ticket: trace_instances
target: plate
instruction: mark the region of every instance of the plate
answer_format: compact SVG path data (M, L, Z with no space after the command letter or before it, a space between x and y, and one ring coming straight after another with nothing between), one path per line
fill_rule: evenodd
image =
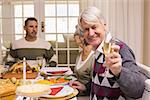
M51 75L63 75L69 70L65 68L61 69L59 68L55 68L53 69L52 69L46 72L46 74Z
M37 80L36 82L37 84L41 84L54 85L67 85L70 81L74 81L78 79L72 76L47 76L47 78L46 76L44 80Z
M47 75L65 75L70 69L67 67L55 67L51 68L44 68L40 71L43 72Z
M52 91L49 89L51 87L48 85L36 84L32 84L30 85L26 85L18 86L16 90L16 94L22 96L36 97L44 94L48 94Z
M54 85L59 85L57 84L61 85L59 84L63 85L62 84L64 85L69 83L69 80L65 80L64 78L58 78L60 79L54 78L50 78L52 79L44 80L39 80L38 79L37 84L41 84Z
M63 85L65 86L61 85L53 85L55 86L50 86L51 93L48 95L42 95L42 97L51 98L59 98L64 97L70 95L74 92L74 89L68 85Z
M61 71L62 70L58 71L47 71L47 73L56 74L63 74L69 70L65 70Z

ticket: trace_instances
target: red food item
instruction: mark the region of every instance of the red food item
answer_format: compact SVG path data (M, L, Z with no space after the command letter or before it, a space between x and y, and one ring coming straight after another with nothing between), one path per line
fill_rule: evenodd
M50 72L50 71L46 73L57 74L65 74L63 73L67 72L67 70L63 71L54 71Z
M50 95L55 95L64 88L62 87L53 87L55 88L51 88L51 92Z

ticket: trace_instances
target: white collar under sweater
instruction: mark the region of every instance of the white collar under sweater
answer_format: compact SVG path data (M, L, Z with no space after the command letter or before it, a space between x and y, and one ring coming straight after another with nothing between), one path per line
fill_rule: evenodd
M97 59L97 58L101 52L102 53L103 53L103 49L102 49L104 45L104 40L103 40L96 50L94 54L95 54L95 58ZM110 40L112 37L110 32L109 31L107 34L106 32L106 38L109 34Z

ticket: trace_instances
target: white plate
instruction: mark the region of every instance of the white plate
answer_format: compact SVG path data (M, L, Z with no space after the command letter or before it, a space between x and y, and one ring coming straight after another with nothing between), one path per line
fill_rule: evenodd
M51 98L57 98L64 97L70 95L74 92L74 89L68 85L63 85L65 86L61 85L56 85L54 86L50 86L50 88L63 87L62 90L61 90L55 95L42 95L42 97Z
M16 90L16 95L24 96L35 97L45 94L49 94L51 91L49 88L51 87L49 85L37 84L29 84L31 85L26 85L18 86Z
M43 72L47 75L68 75L73 73L70 68L66 67L46 67L42 69L41 68L41 72Z

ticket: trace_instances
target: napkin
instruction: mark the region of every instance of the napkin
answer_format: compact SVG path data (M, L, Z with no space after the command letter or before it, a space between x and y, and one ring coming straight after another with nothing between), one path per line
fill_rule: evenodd
M51 88L50 87L51 91L50 95L55 95L63 89L63 87L53 87L55 88Z

